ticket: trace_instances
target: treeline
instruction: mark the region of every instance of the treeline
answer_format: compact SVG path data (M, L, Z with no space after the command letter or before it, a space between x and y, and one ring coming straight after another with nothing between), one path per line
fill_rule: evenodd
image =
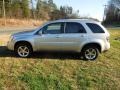
M120 24L120 0L110 0L108 3L108 4L105 9L105 17L103 23L106 24Z
M74 11L72 7L70 6L61 6L59 9L58 6L52 1L54 0L5 0L5 10L6 14L5 12L7 18L15 18L22 19L20 18L30 19L30 18L34 19L38 19L49 20L49 19L53 20L57 19L70 18L78 18L79 16L79 11ZM3 0L0 0L0 17L3 17L3 11L4 9L3 4Z

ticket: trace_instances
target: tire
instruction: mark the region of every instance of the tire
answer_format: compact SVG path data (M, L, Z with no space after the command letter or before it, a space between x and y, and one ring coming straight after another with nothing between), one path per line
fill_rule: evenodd
M90 61L95 60L97 59L99 55L99 51L98 48L97 48L93 46L85 46L87 47L83 48L82 53L84 59L87 60L92 60Z
M15 46L15 52L17 56L22 58L26 58L30 57L32 53L32 49L30 45L28 44L21 43L23 44L19 44Z

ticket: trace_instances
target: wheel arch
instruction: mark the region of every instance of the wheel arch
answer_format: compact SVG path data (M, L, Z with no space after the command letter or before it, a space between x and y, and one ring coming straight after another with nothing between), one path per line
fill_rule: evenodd
M102 50L102 47L99 43L95 42L90 42L92 43L88 43L84 44L82 48L81 49L81 53L85 47L90 46L96 46L101 54Z
M23 40L21 41L17 41L14 45L14 51L16 47L16 46L20 44L26 44L30 46L33 52L33 47L31 43L28 41Z

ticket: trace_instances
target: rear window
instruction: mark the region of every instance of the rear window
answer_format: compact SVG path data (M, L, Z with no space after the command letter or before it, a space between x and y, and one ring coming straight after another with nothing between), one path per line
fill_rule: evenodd
M99 25L91 23L86 23L89 28L90 28L93 33L106 33L104 31Z

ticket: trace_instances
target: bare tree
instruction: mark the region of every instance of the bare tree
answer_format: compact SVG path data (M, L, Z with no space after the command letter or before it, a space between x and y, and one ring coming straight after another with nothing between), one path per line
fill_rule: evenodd
M35 16L34 5L33 0L29 0L31 1L32 11L32 16L35 20ZM35 1L36 1L37 0L35 0Z
M119 23L120 19L120 0L110 0L108 3L107 9L106 7L105 10L106 8L105 13L105 21L103 22L108 23Z

